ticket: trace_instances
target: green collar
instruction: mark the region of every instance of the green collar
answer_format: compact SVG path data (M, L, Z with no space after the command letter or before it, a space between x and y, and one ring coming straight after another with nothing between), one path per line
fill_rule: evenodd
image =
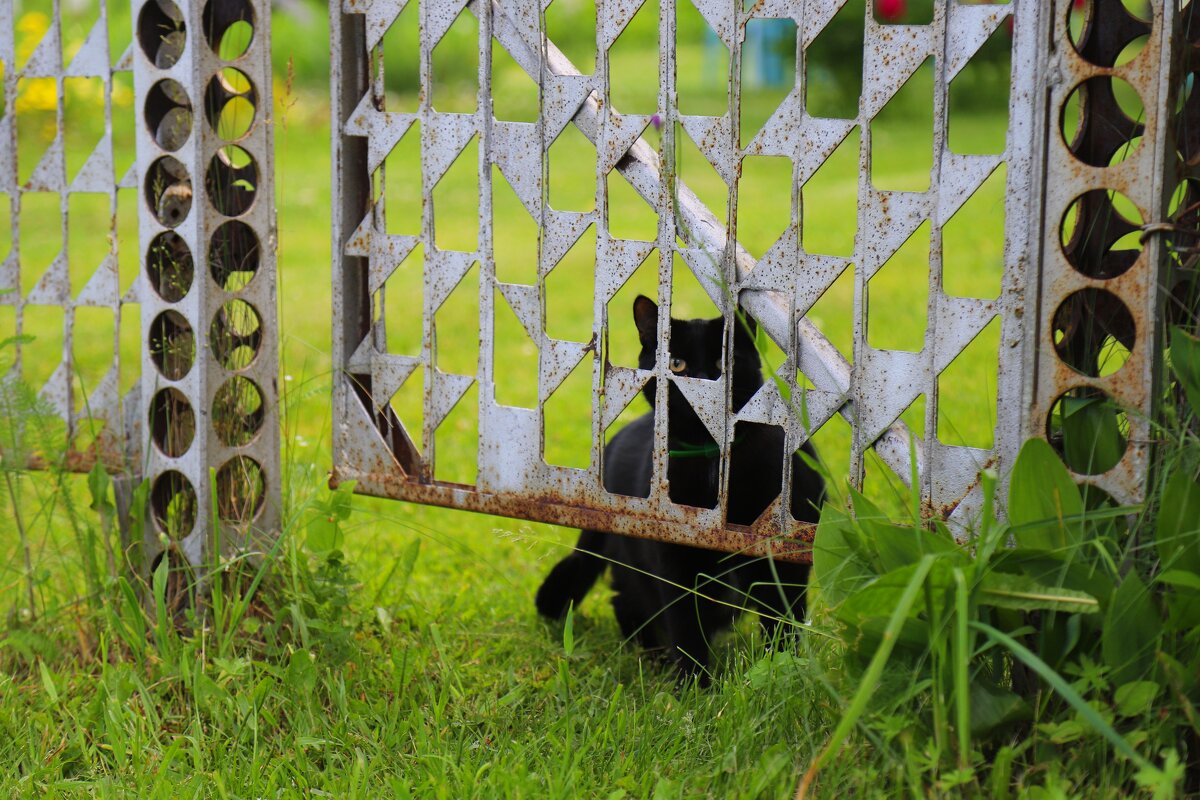
M696 457L709 458L718 456L720 452L720 445L716 443L696 444L681 441L675 449L669 449L669 456L675 458L689 458ZM736 446L744 440L744 435L735 436L732 446Z

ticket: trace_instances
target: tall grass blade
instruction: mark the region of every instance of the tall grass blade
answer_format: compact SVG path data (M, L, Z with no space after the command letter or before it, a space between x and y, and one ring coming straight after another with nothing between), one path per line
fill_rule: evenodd
M823 750L806 771L796 795L797 800L803 800L818 772L839 749L845 739L864 711L879 682L895 644L901 628L935 560L935 556L927 555L922 557L894 609L881 638L881 642L861 680L859 688Z
M971 621L970 626L1006 648L1018 659L1040 677L1066 701L1095 730L1111 743L1113 747L1144 770L1156 769L1146 758L1142 756L1118 733L1055 671L1034 653L1006 634L983 622Z
M968 623L969 598L966 578L961 568L955 567L953 573L955 584L955 617L953 663L953 671L957 736L958 742L958 761L960 768L967 768L970 753L970 699L968 670L971 653L971 647Z

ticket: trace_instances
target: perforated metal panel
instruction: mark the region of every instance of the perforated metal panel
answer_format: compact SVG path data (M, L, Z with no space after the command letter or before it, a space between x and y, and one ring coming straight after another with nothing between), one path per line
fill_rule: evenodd
M207 563L218 540L210 509L216 509L225 549L241 549L278 530L280 489L277 414L274 249L269 4L250 0L140 1L115 10L102 0L96 3L0 3L0 64L3 68L4 114L0 122L0 187L9 216L9 247L0 274L0 304L14 308L11 380L26 379L67 426L67 467L87 470L99 458L113 472L150 482L145 554L149 565L167 548L195 567ZM57 364L43 384L47 357Z
M1167 218L1180 167L1171 123L1186 51L1179 27L1194 11L1172 3L1145 4L1143 18L1136 4L1101 2L1089 4L1073 21L1071 1L1055 2L1050 31L1056 47L1040 57L1046 102L1039 125L1047 130L1040 234L1031 279L1037 288L1026 336L1032 362L1026 385L1027 418L1024 435L1050 438L1080 479L1124 503L1138 503L1151 458L1153 421L1162 357L1163 288L1167 286L1168 236L1178 241ZM1077 422L1120 432L1121 448L1097 450L1063 447ZM1115 362L1109 357L1116 347L1124 356Z
M148 350L140 382L150 445L146 448L145 475L150 481L149 511L157 526L146 540L148 561L163 551L160 532L194 565L210 563L219 542L226 552L262 544L256 540L279 529L280 499L273 177L269 4L252 0L206 0L175 5L171 0L134 2L135 35L134 76L142 114L137 130L139 181L145 205L139 225L143 256L142 318Z
M750 5L724 0L660 0L657 113L624 116L614 102L607 57L640 0L597 2L595 71L581 75L544 32L548 4L533 0L419 2L419 108L406 114L389 110L381 42L396 19L418 0L350 0L330 7L336 57L333 84L336 205L334 219L335 480L353 479L370 494L730 549L763 550L768 535L808 535L778 501L750 528L726 525L723 510L676 506L667 498L665 400L668 381L677 385L722 448L722 482L738 421L780 425L796 447L840 414L853 428L848 477L860 486L869 449L906 484L915 472L926 511L966 527L980 507L977 472L989 466L1004 476L1024 435L1059 437L1051 402L1070 386L1102 387L1131 410L1125 454L1094 481L1121 502L1140 497L1154 376L1155 275L1163 252L1153 240L1125 277L1107 283L1144 322L1133 345L1120 329L1109 332L1132 353L1115 375L1081 379L1053 360L1075 348L1082 372L1096 355L1053 322L1059 303L1073 291L1111 280L1066 265L1090 258L1089 240L1061 239L1064 206L1089 188L1127 187L1146 221L1162 220L1174 9L1156 6L1151 22L1124 21L1119 30L1151 34L1139 57L1114 69L1136 85L1146 114L1126 135L1144 134L1140 148L1119 167L1079 164L1090 134L1117 117L1090 93L1081 144L1069 146L1060 132L1062 103L1079 80L1115 73L1070 52L1069 1L994 4L936 3L928 25L890 25L864 13L862 85L855 117L817 118L807 108L805 57L845 0L767 0ZM741 411L730 413L728 382L681 379L668 370L665 342L651 372L611 364L608 302L645 258L658 265L658 303L672 306L672 269L689 268L728 321L739 303L786 353L775 382L769 381ZM1001 26L1011 26L1011 91L1005 149L996 155L962 154L950 146L948 102L952 82ZM952 296L944 287L943 228L1002 164L1005 170L1003 280L997 297ZM884 108L929 58L933 64L932 160L927 191L881 191L873 181L874 124ZM1000 326L994 447L975 448L942 442L937 433L942 373L995 318ZM805 185L853 130L859 133L856 236L850 256L810 254L802 243ZM765 18L790 19L796 24L796 85L754 136L741 139L741 69L748 24ZM929 231L928 268L912 278L928 286L923 340L912 352L872 346L869 308L890 301L872 281L922 225ZM654 478L648 499L612 495L602 490L603 439L610 425L651 377L657 379ZM723 116L681 115L677 99L676 14L681 7L698 11L730 58L728 108ZM755 254L738 245L739 189L746 158L785 157L791 165L790 225L774 243ZM547 281L590 225L596 236L591 340L574 342L547 334ZM591 455L582 468L557 467L545 458L547 402L579 364L591 375ZM446 113L436 108L432 53L462 12L477 17L480 61L474 113ZM493 191L496 174L512 186L540 234L536 275L525 283L498 280ZM595 211L567 212L549 203L547 152L570 124L596 148ZM475 263L479 265L477 370L441 369L437 312ZM463 251L439 247L437 221L457 212L437 186L471 141L477 141L478 247ZM498 403L495 388L499 372L512 368L494 346L498 315L513 313L537 349L537 403L529 409ZM447 417L472 386L477 386L478 474L473 486L439 480L437 443ZM405 143L420 150L420 227L398 233L387 208L387 157ZM536 120L518 123L493 116L491 61L503 51L538 85ZM653 242L611 236L607 178L615 169L658 215ZM839 352L809 313L814 303L853 265L853 345ZM681 129L699 148L726 186L726 209L706 208L676 173L676 139ZM421 347L400 353L388 331L417 308L387 289L398 269L418 275ZM414 379L422 382L419 426L388 403ZM924 437L915 436L898 418L923 396ZM1119 0L1094 0L1093 19L1128 14ZM1100 22L1081 33L1084 51L1106 35ZM1104 59L1130 41L1093 45ZM1105 210L1086 209L1080 220L1115 219ZM657 149L645 138L654 122L663 122Z

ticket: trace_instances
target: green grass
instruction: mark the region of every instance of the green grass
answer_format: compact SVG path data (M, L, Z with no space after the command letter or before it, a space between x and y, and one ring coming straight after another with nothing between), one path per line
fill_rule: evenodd
M219 627L139 659L90 603L72 604L81 589L79 552L70 544L69 520L87 514L83 480L32 474L16 481L24 523L33 533L39 624L23 617L24 570L8 497L0 531L0 607L8 614L0 641L0 790L9 796L307 796L315 789L337 796L522 797L788 797L842 713L838 646L818 637L805 637L796 653L771 651L751 619L718 645L718 682L710 692L677 688L670 676L621 642L604 590L594 591L575 617L573 652L564 650L561 631L536 619L531 599L541 577L575 537L570 530L360 497L344 532L344 558L296 569L286 558L268 608L239 626L233 647L215 645ZM288 509L285 554L303 562L311 557L298 548L329 463L330 285L328 109L323 89L276 85L276 198L280 235L278 255ZM998 336L993 330L944 388L938 435L946 442L990 445ZM993 180L945 244L964 294L998 294L1004 183ZM852 240L858 164L853 146L836 156L805 193L804 244L815 252L845 253ZM748 166L740 192L739 238L756 255L765 252L787 223L791 178L766 164ZM924 322L926 253L906 249L870 283L888 299L884 325L920 343ZM551 276L548 309L552 333L583 340L590 334L592 253L573 251ZM821 775L822 797L908 785L910 764L864 742ZM554 404L546 458L575 465L590 450L589 380L569 380ZM921 162L905 155L929 145L929 130L903 113L876 135L876 179L902 185L920 180ZM439 341L454 371L471 371L475 355L477 268L438 316ZM452 170L437 193L439 242L472 242L477 204L473 160ZM594 152L576 136L551 152L551 202L588 208L595 191L584 165ZM474 457L474 419L464 403L438 433L439 478L470 479ZM630 364L637 346L629 309L636 293L654 294L653 256L610 305L613 360ZM530 220L511 203L497 206L497 250L519 277L530 274ZM534 348L513 321L503 328L506 402L532 405L528 372ZM854 290L847 278L818 304L811 316L849 358ZM27 379L44 379L61 346L61 316L40 308L31 318L42 357L27 359ZM21 249L26 291L62 245L58 227L33 224ZM721 215L726 187L695 150L680 153L683 178ZM136 191L123 192L117 215L123 286L136 273ZM412 223L416 163L402 143L389 195ZM816 439L834 475L846 474L850 428L837 418ZM679 272L677 314L709 316L712 306L689 275ZM111 334L79 337L76 356L88 369L111 358ZM653 224L637 201L614 203L612 225L635 234ZM997 117L966 117L955 132L958 141L994 143ZM421 334L410 318L389 320L392 350L412 353ZM315 33L287 19L277 28L276 53L285 56ZM656 59L646 48L628 48L614 71L641 75ZM103 232L110 210L94 204L76 211L73 226ZM749 94L743 98L749 120L764 120L779 96ZM419 393L406 392L394 402L400 417L419 431ZM116 340L123 357L137 364L139 333L122 325ZM873 460L868 483L878 500L899 502ZM418 275L415 260L398 273L388 302L402 304L404 281ZM303 69L321 75L320 49L304 46ZM71 273L86 276L92 253L72 250ZM914 407L903 418L925 434L923 407ZM654 95L633 82L628 102L636 106ZM711 102L700 79L680 92ZM416 541L421 547L410 574L404 565ZM47 205L40 218L57 219L58 207ZM35 154L37 134L21 140Z

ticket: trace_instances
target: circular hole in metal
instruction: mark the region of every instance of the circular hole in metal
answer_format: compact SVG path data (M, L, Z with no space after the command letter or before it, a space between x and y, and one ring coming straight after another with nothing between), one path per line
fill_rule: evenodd
M1123 162L1134 152L1140 147L1143 137L1141 136L1135 136L1116 150L1110 159L1109 166L1115 166Z
M205 5L202 14L202 24L207 43L221 60L230 60L238 58L248 50L253 40L255 16L253 8L247 0L210 0Z
M175 310L167 310L154 319L150 326L149 347L153 361L162 375L172 381L181 380L190 370L195 359L195 338L191 327L185 318Z
M178 302L189 292L194 279L194 266L191 252L184 239L173 231L167 231L157 235L151 242L146 261L149 280L156 293L166 302Z
M192 204L192 189L191 178L183 164L177 159L171 156L164 156L152 163L145 177L145 197L151 211L162 225L169 228L175 228L187 218Z
M1124 45L1120 52L1115 59L1114 66L1118 68L1122 67L1138 58L1146 48L1150 38L1148 34L1144 34L1134 38Z
M147 94L144 106L145 119L148 129L158 146L168 151L176 151L185 144L191 132L193 118L191 101L181 84L172 79L164 79L155 84Z
M241 290L247 286L256 274L260 259L259 239L251 227L242 221L235 220L224 223L218 227L211 238L209 252L209 262L210 272L217 285L227 292L233 293Z
M1127 449L1129 429L1128 415L1106 393L1090 387L1078 387L1063 393L1052 405L1046 428L1047 438L1068 467L1078 474L1095 475L1106 472L1118 464Z
M1061 240L1064 254L1071 265L1082 274L1095 279L1111 279L1124 273L1134 264L1142 250L1141 236L1142 214L1129 198L1120 192L1098 189L1084 193L1073 200L1064 214L1061 225Z
M255 437L263 424L265 412L263 396L260 389L253 381L241 376L234 376L227 381L217 390L213 401L212 416L215 433L224 445L231 447L240 447L249 444Z
M205 113L209 124L219 137L228 141L241 139L249 132L254 122L258 100L255 88L249 78L239 70L230 67L221 70L210 80L205 93Z
M196 425L195 414L186 396L176 388L168 387L157 392L151 400L149 416L149 425L153 441L161 453L172 458L177 458L185 454L194 440Z
M151 505L152 513L159 530L165 533L173 540L182 539L190 533L196 524L198 505L197 496L193 487L183 474L174 470L168 470L157 477L151 489Z
M1075 51L1085 60L1102 67L1120 67L1140 54L1148 43L1152 15L1148 7L1141 4L1141 0L1124 0L1123 5L1105 0L1098 5L1096 0L1077 0L1069 5L1067 20L1068 37Z
M176 64L181 57L186 45L186 28L183 14L173 0L150 0L142 8L138 16L137 29L137 37L141 48L150 62L160 69L168 69Z
M1117 372L1127 361L1136 342L1136 328L1132 315L1122 300L1114 294L1103 289L1087 288L1075 292L1066 297L1056 310L1052 323L1055 350L1064 363L1081 374L1091 377L1103 377Z
M1129 144L1144 133L1142 101L1136 91L1129 83L1118 77L1105 75L1090 78L1079 84L1068 96L1061 110L1060 127L1063 140L1074 156L1088 165L1102 167L1121 162L1137 151Z
M239 216L249 209L254 202L258 180L257 167L252 157L242 148L235 145L228 145L219 149L210 161L206 178L206 186L210 200L217 211L226 216Z
M262 510L266 494L265 479L260 465L250 457L238 456L229 460L219 468L216 474L216 483L218 514L220 520L233 523L245 523L254 519Z
M1150 0L1121 0L1123 6L1130 16L1140 21L1148 23L1152 21L1153 15ZM1180 8L1185 4L1181 2Z
M262 324L260 316L255 308L243 300L235 299L224 303L214 316L209 330L209 345L212 353L226 370L235 371L248 367L256 357L262 340Z
M1177 270L1194 269L1192 262L1200 236L1200 181L1193 179L1181 180L1171 197L1166 215L1175 228L1170 231L1168 252Z

